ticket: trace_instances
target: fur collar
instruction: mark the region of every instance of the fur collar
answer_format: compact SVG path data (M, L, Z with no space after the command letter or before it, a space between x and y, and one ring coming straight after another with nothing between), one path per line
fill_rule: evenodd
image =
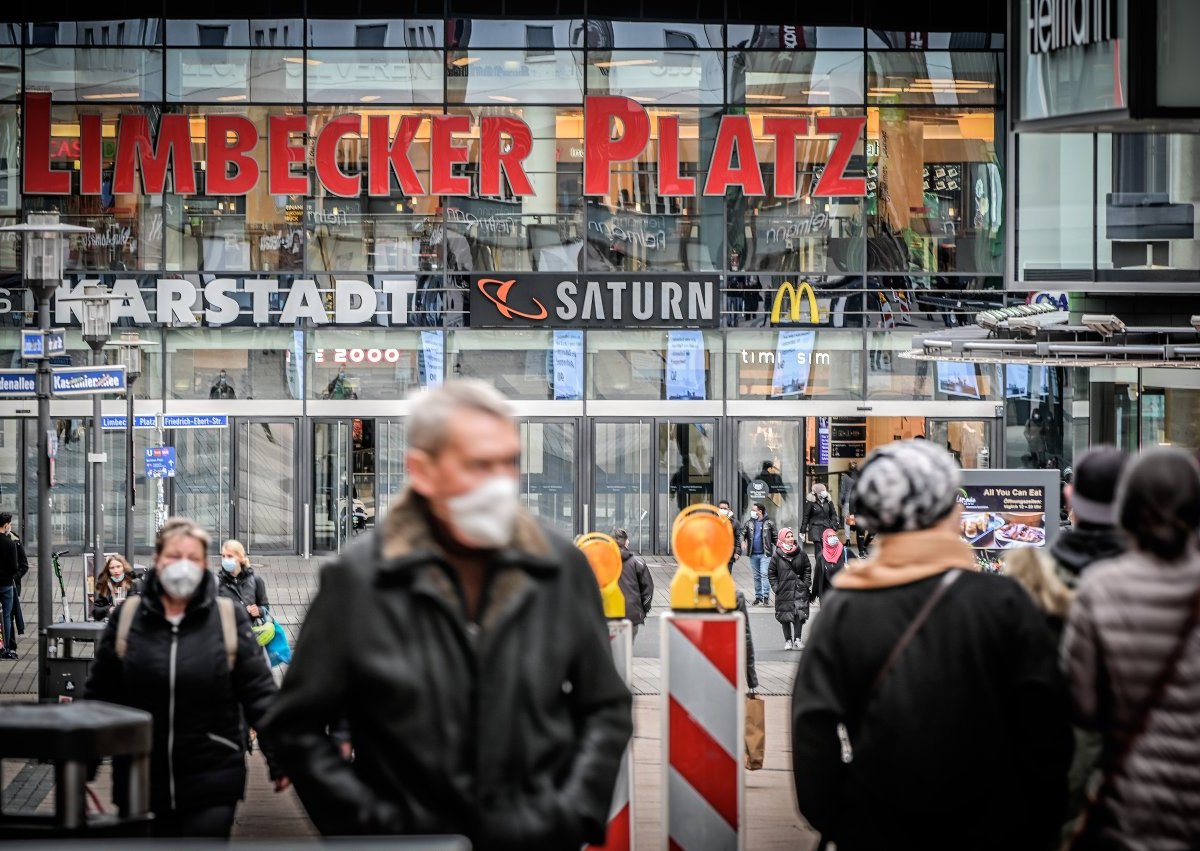
M954 532L941 529L931 529L914 532L880 534L874 543L871 556L866 562L850 563L833 578L834 587L859 590L892 587L911 583L946 572L951 569L979 570L973 551Z

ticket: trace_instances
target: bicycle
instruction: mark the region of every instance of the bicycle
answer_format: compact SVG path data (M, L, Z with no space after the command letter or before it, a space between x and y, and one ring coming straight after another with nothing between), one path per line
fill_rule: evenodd
M53 570L58 582L62 599L63 611L63 617L59 622L70 622L72 619L70 615L69 604L67 598L67 594L61 568L60 558L71 554L69 550L62 550L60 551L52 551L51 557Z

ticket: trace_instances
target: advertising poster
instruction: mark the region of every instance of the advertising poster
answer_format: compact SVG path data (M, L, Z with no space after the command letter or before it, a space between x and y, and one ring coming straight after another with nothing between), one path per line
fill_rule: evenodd
M441 385L443 377L443 361L441 332L421 330L422 357L421 361L423 369L421 377L423 385L428 387Z
M668 348L666 386L668 400L702 400L706 399L703 331L668 331Z
M960 532L965 543L977 550L1009 550L1015 547L1048 545L1058 528L1058 471L1010 471L979 469L979 471L965 471L958 499L962 509Z
M583 332L579 330L555 330L553 334L552 364L551 370L554 400L582 400L583 364Z
M975 399L981 398L978 386L978 378L974 364L968 363L949 362L939 361L937 367L938 390L947 395L957 396Z
M811 358L816 336L816 331L799 331L783 330L778 333L772 388L772 397L780 397L806 394L809 379Z

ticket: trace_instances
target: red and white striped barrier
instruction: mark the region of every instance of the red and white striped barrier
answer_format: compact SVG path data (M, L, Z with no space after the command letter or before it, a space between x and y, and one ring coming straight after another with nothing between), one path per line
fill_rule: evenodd
M662 656L664 676L663 747L664 848L674 851L740 851L744 846L744 778L741 758L744 746L745 645L743 616L739 613L723 614L672 612L662 617Z
M631 851L634 847L634 778L631 740L623 754L613 800L610 810L606 840L602 846L588 846L589 851ZM632 660L633 640L632 623L628 620L608 620L609 636L613 661L626 686L632 686Z

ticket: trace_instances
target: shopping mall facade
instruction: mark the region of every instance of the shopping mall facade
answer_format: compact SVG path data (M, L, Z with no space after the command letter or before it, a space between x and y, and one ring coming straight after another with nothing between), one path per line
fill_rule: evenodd
M346 5L309 2L304 18L256 17L254 1L194 20L177 8L117 2L101 21L39 22L35 8L0 29L0 225L49 209L96 232L71 241L65 290L98 279L120 296L113 331L137 329L154 344L134 390L138 414L225 414L225 428L135 429L137 540L148 541L158 483L143 476L143 450L161 442L176 448L176 474L163 491L170 508L260 552L333 552L382 513L404 486L405 421L412 392L460 375L485 379L512 399L520 418L526 504L570 532L624 526L644 553L666 553L671 519L686 504L729 497L742 512L762 488L779 524L795 525L810 483L827 480L836 494L847 466L879 443L919 434L951 448L966 466L1065 466L1089 439L1092 381L1086 368L924 362L905 358L915 332L968 325L980 310L1089 290L1061 271L1086 254L1089 279L1101 280L1127 252L1105 249L1093 213L1121 154L1111 135L1040 136L1020 153L1031 168L1016 181L1008 165L1022 141L1010 128L1005 2L896 4L855 0L815 13L787 7L781 21L701 2L694 17L667 22L591 9L543 16L499 4L417 3L417 16L350 15ZM54 541L71 547L84 540L89 401L55 400ZM36 432L31 401L0 398L0 511L12 507L33 540ZM0 359L20 367L19 327L32 321L15 242L0 242ZM123 541L125 431L104 430L106 542ZM87 361L75 307L60 302L54 320L68 328L68 360ZM1028 249L1019 258L1012 232L1020 191L1034 200ZM1077 230L1078 244L1051 235L1052 226ZM1168 248L1200 255L1200 245L1181 239ZM1143 400L1155 376L1133 377ZM104 414L124 414L124 400L113 396Z

